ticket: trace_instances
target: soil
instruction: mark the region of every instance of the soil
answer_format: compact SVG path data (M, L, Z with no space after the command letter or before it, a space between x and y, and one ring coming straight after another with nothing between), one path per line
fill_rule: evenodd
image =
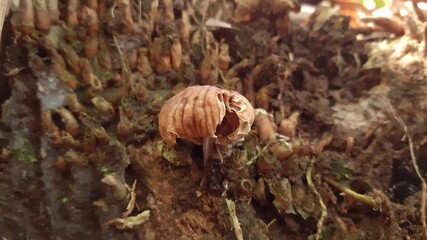
M169 1L143 0L136 1L91 1L60 3L56 10L42 1L34 7L27 2L19 7L12 7L12 15L6 19L2 37L0 76L0 238L5 239L341 239L427 239L427 229L425 215L427 158L427 92L424 32L416 27L422 20L417 12L388 24L377 23L376 27L367 27L322 5L302 24L291 16L300 10L300 4L291 0L245 1ZM211 169L206 173L203 147L180 138L174 146L167 145L159 135L158 114L165 102L190 85L213 85L240 92L254 106L255 122L245 138L225 146L216 145L209 154Z

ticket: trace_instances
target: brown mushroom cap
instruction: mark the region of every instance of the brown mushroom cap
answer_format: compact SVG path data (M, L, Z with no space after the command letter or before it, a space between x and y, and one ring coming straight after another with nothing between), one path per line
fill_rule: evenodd
M196 144L202 144L204 138L208 137L213 138L216 144L225 145L233 142L242 138L249 132L254 121L254 109L246 98L238 92L226 90L213 86L192 86L185 89L167 101L159 113L159 130L162 137L167 144L175 146L177 137L190 141Z

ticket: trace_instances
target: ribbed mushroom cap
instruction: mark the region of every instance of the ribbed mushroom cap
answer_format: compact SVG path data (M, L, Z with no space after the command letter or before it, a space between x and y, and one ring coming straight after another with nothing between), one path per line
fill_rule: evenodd
M249 132L254 121L254 109L246 98L236 91L231 91L212 86L192 86L185 89L167 101L159 113L159 130L162 137L167 144L172 145L176 145L176 137L190 141L196 144L202 144L204 138L208 137L213 138L216 144L225 145L243 138Z

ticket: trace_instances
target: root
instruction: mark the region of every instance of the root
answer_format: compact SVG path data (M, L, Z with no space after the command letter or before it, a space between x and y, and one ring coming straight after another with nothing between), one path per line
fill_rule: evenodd
M416 159L414 146L412 138L408 131L407 126L401 117L399 116L394 108L389 101L386 102L389 104L390 110L398 123L403 130L405 134L403 138L402 139L403 141L406 137L408 141L411 158L415 171L421 183L422 190L421 201L421 205L420 209L422 226L423 226L424 232L425 237L427 238L427 232L426 211L427 187L427 184L420 171L417 163L417 159Z
M323 178L325 181L339 190L347 196L350 197L355 200L366 204L370 206L375 210L380 209L380 203L376 201L373 197L357 193L349 188L343 186L334 180L326 177Z
M316 240L318 240L321 238L322 228L324 221L326 218L328 214L327 212L327 208L323 201L321 196L317 190L313 182L312 177L312 172L315 162L315 158L313 158L310 162L310 164L307 169L306 176L307 181L310 188L315 194L318 197L320 206L321 206L321 215L317 223L317 227Z

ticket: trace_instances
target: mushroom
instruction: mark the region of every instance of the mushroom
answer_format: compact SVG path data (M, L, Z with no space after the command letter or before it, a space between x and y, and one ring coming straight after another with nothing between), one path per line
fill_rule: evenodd
M172 146L176 144L176 137L184 139L199 145L203 145L203 157L205 170L205 181L210 167L209 162L214 144L225 145L232 143L245 137L250 130L254 120L254 109L246 98L236 91L231 91L212 86L194 86L188 87L167 101L160 111L158 120L160 135L167 144Z

